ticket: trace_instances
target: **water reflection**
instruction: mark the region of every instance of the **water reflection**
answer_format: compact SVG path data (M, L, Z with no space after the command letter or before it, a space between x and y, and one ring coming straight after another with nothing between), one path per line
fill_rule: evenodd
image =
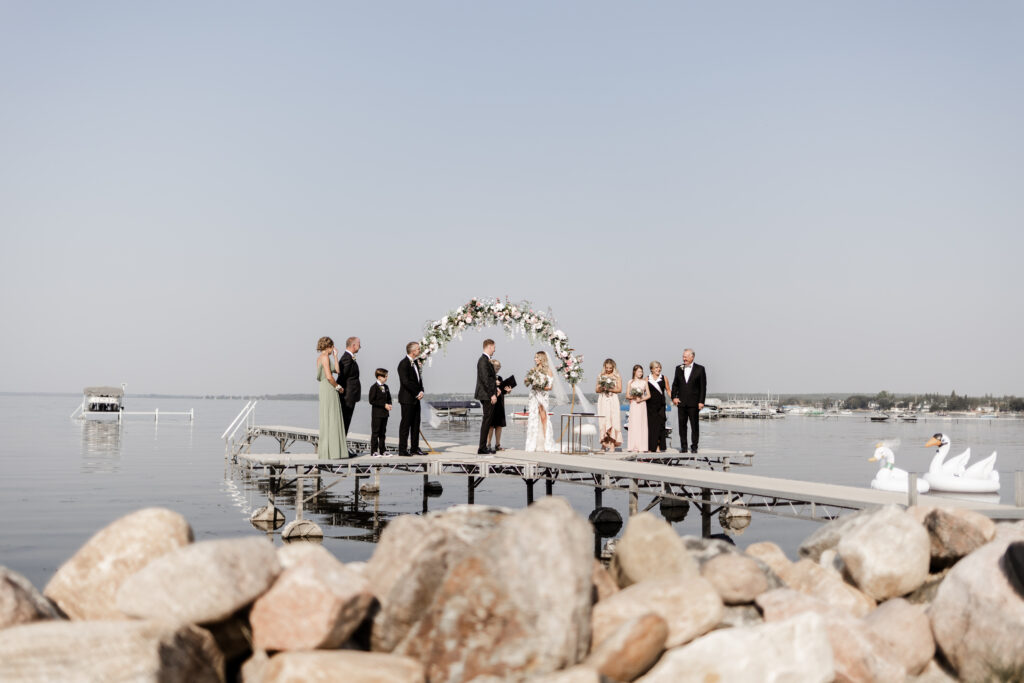
M81 472L91 474L98 473L107 474L117 472L120 468L121 444L121 424L115 421L80 420L81 428L82 458Z

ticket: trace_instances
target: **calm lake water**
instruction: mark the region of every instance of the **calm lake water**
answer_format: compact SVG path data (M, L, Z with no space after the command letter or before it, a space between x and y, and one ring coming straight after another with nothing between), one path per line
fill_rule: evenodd
M127 417L122 424L68 419L80 399L74 396L0 396L0 424L2 428L0 499L0 563L25 575L41 589L56 570L90 536L112 520L142 507L163 506L181 512L190 522L198 540L264 533L249 525L249 512L266 503L266 496L250 480L226 466L220 435L246 402L229 400L127 398L128 410L195 411L195 422L179 417L164 417L155 425L151 417ZM728 420L702 424L702 447L756 451L753 468L736 468L739 472L868 487L877 466L867 461L877 440L901 438L896 465L910 470L926 471L934 450L922 446L934 432L950 435L955 453L970 445L975 458L998 450L1003 502L1013 503L1013 471L1024 468L1024 421L963 419L944 422L936 419L912 424L877 424L858 416L835 419L796 417L768 421ZM423 507L421 475L382 477L380 497L361 499L355 510L352 484L345 481L324 494L306 514L323 527L326 547L345 561L364 560L373 553L373 540L386 520L401 514L421 514ZM816 528L818 523L784 519L755 512L748 528L732 537L740 547L765 539L779 543L792 558L800 541ZM316 402L261 401L256 410L257 423L317 427L318 407ZM491 478L476 488L475 502L521 508L526 502L525 486L520 480ZM440 477L443 493L427 501L431 511L466 502L466 480L460 476ZM428 440L475 443L479 423L434 430L423 422ZM593 489L581 486L555 485L555 495L565 496L584 517L593 510ZM700 514L692 507L684 519L673 524L680 534L700 535ZM502 445L521 449L525 434L524 423L509 423ZM604 492L603 504L627 517L628 501L626 493ZM369 432L369 410L365 402L358 404L352 431ZM289 521L295 516L290 497L278 499ZM275 440L258 440L255 451L274 452ZM389 436L397 436L397 413L389 426ZM721 533L717 514L712 521L712 533ZM311 452L309 445L297 444L293 452ZM544 496L544 485L537 483L534 496ZM640 496L641 509L652 499Z

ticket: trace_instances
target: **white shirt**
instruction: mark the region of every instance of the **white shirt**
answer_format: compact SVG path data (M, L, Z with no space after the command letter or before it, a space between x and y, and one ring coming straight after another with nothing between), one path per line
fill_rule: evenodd
M354 360L354 353L347 349L346 348L342 355L346 354L350 355Z
M651 376L647 377L649 382L657 391L662 392L662 389L658 383L661 378L659 374L658 378L654 378L652 374Z
M693 366L692 364L689 366L683 366L684 372L684 379L688 384L692 370Z
M416 359L412 358L412 357L407 355L408 360L409 359L412 366L413 367L416 374L417 380L420 380L420 376L418 370L418 368L416 363Z

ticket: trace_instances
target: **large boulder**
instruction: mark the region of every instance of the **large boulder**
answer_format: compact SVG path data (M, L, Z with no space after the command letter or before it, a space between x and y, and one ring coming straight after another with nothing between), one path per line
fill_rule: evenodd
M992 680L1024 680L1024 599L1015 587L1007 572L1006 554L1009 540L994 541L973 552L953 566L938 590L928 612L937 646L962 679L971 681Z
M478 676L523 677L553 672L579 662L587 652L592 598L592 530L588 522L578 516L563 498L545 498L506 519L450 568L428 609L393 652L412 657L423 663L432 682L469 680Z
M715 681L734 683L781 683L785 681L799 681L803 683L828 682L834 679L833 656L821 616L814 614L802 614L789 620L752 627L713 631L684 647L668 650L649 673L637 680L643 683L708 683Z
M147 508L132 513L113 522L96 533L66 562L56 572L44 590L44 594L72 619L117 619L125 617L116 607L115 597L124 581L157 558L191 543L193 539L191 527L182 515L164 508Z
M208 631L189 625L177 625L167 622L122 620L80 622L58 621L37 622L7 629L0 638L0 680L21 682L80 681L187 681L191 683L224 682L224 660Z
M931 569L935 571L951 565L971 552L992 540L995 536L996 526L992 520L975 511L959 508L948 509L934 508L925 515L922 521L924 527L928 533L930 541Z
M900 598L894 598L883 603L863 620L873 641L882 649L889 660L898 662L909 675L919 675L935 655L935 643L926 609L922 606L913 604Z
M881 508L875 507L861 510L847 514L821 526L803 541L798 549L798 553L801 558L806 558L818 563L823 552L830 549L835 549L844 535L858 526L868 517L878 512Z
M610 597L595 604L593 609L592 624L593 646L597 647L626 622L649 613L653 613L663 618L668 625L669 632L665 647L677 647L711 630L721 621L724 610L722 601L712 583L699 576L689 578L667 577L647 580L630 586Z
M736 605L752 602L755 597L772 587L765 572L754 558L738 553L724 553L712 558L701 566L701 575L710 581L726 605Z
M626 587L644 580L659 577L677 577L681 579L698 576L698 566L685 547L683 541L669 524L652 513L641 513L630 518L622 536L617 542L610 566L610 571L620 587Z
M788 587L819 599L856 617L866 616L875 606L875 601L855 587L845 582L835 570L824 568L810 559L804 559L781 569L781 577Z
M837 550L850 577L863 592L879 601L908 594L920 587L928 577L931 553L931 543L927 532L913 517L897 506L891 505L880 509L849 527L838 543Z
M652 612L627 621L596 647L586 661L586 665L614 681L631 681L646 672L657 660L664 649L668 636L668 626L664 619Z
M236 539L207 541L180 548L154 561L124 582L117 594L117 607L121 612L135 617L161 619L200 624L221 621L251 603L268 589L281 570L273 544L261 536Z
M363 621L374 599L367 580L359 574L348 569L321 546L311 546L320 552L311 552L280 574L270 589L256 600L249 615L255 648L272 651L331 649L341 646L355 631Z
M746 548L745 553L766 565L777 575L781 577L786 568L793 564L778 545L769 541L764 541L751 544Z
M424 683L426 679L422 664L411 658L382 653L375 653L344 650L296 652L280 653L270 658L262 667L262 683L295 683L341 681L352 683Z
M41 620L62 618L61 612L21 574L0 566L0 630L21 624Z

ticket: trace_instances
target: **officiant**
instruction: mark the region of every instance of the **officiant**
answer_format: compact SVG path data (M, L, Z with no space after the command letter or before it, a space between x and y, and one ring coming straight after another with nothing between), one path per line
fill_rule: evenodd
M492 411L490 427L487 444L493 453L503 450L500 443L502 430L507 424L505 410L505 394L509 393L515 385L514 376L507 381L500 375L501 364L498 359L492 358L491 363L494 368L498 390L497 399ZM493 435L494 446L490 446Z

